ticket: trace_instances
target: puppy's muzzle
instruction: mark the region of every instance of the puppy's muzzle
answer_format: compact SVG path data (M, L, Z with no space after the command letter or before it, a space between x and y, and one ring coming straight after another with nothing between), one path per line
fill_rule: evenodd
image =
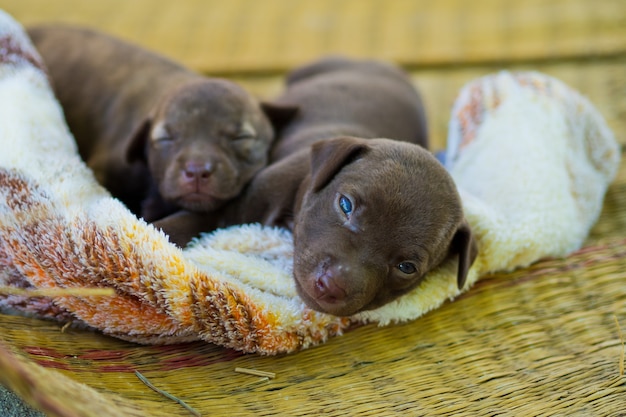
M355 289L351 282L355 281L355 276L361 276L363 272L359 267L357 272L351 265L336 260L328 261L318 265L315 272L306 279L300 289L306 293L305 298L309 298L312 302L313 308L319 311L336 315L349 315L359 310L368 299L367 291L363 292L364 288Z
M204 161L192 160L186 162L180 167L173 187L166 189L174 192L161 191L164 197L174 199L180 206L189 210L202 212L216 209L224 203L227 199L231 198L233 193L237 191L228 181L224 181L220 178L220 174L217 163L210 161Z
M209 162L198 162L188 161L184 166L182 172L182 177L185 182L193 184L197 186L201 183L208 181L211 176L214 172L215 168L213 163Z
M318 276L315 280L313 288L315 298L320 302L328 304L335 304L344 301L348 293L337 283L337 271L333 268L329 268L324 271L322 275Z

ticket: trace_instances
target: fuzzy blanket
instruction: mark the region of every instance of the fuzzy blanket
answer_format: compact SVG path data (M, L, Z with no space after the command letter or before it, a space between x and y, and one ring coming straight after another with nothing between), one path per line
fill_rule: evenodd
M114 295L104 296L63 294L51 297L0 294L0 307L65 321L72 320L116 337L140 343L172 343L199 339L246 352L269 354L295 351L324 341L356 323L376 322L381 325L414 319L458 295L454 261L439 267L412 293L378 309L343 318L318 313L307 308L297 296L291 276L292 239L288 231L249 225L234 227L198 238L183 251L171 245L163 234L136 217L98 185L92 173L81 160L47 80L43 63L19 24L0 11L0 285L29 289L114 288ZM470 82L460 93L452 112L446 162L462 194L466 216L476 234L480 252L468 278L466 289L488 272L518 268L548 256L564 256L580 247L599 214L606 189L616 172L620 158L617 143L602 117L586 99L562 83L543 74L502 72Z

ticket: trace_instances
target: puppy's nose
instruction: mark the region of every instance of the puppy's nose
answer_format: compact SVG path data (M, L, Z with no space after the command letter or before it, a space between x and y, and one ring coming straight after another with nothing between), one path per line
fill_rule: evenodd
M318 292L318 299L329 303L333 303L341 301L345 299L347 294L344 289L337 285L333 277L327 274L325 274L319 277L318 277L315 283L317 294Z
M191 180L205 180L209 178L212 174L214 170L213 164L209 162L187 162L184 167L183 171L183 175L186 179Z

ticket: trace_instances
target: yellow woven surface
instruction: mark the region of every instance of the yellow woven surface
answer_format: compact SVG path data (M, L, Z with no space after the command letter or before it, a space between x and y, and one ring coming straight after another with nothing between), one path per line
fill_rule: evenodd
M626 380L620 373L622 347L615 319L626 334L626 168L622 167L618 180L609 190L601 219L592 232L584 249L566 259L544 261L523 270L484 278L463 297L412 323L387 327L363 326L316 348L283 357L245 356L207 344L147 348L71 328L62 333L59 324L0 314L0 382L53 415L123 415L188 416L189 412L145 387L133 374L136 369L157 385L207 415L455 415L619 415L626 410ZM325 52L337 52L391 58L410 67L427 103L435 148L443 148L451 103L463 83L502 67L534 69L553 75L586 94L606 118L621 143L626 143L626 4L621 0L495 1L329 1L253 0L152 2L147 0L95 2L89 1L4 0L2 7L24 23L62 19L96 26L172 56L201 71L231 75L261 96L270 97L280 89L280 72ZM233 372L236 366L276 372L276 379L268 380Z
M363 326L318 347L282 357L247 355L203 343L165 347L139 346L77 329L62 330L60 324L15 316L0 315L0 332L5 351L0 344L0 382L55 415L123 415L186 416L189 412L145 387L133 373L138 370L160 388L168 391L206 415L390 415L407 413L421 415L452 414L469 415L619 415L626 407L626 379L620 372L624 365L618 327L626 334L626 241L624 237L626 170L625 164L607 195L605 208L584 249L567 258L542 261L526 269L484 278L464 296L413 322L384 328ZM277 373L272 381L233 372L237 366ZM14 355L30 362L15 362Z
M242 0L184 0L173 2L157 2L153 0L110 0L102 3L85 0L5 0L2 7L25 23L51 19L87 23L161 50L193 67L212 72L284 69L328 52L345 52L355 55L377 56L412 65L443 65L514 60L531 60L620 54L626 51L625 3L620 0L556 0L548 2L541 0L508 1L486 0L468 2L464 0L443 0L434 2L427 0L317 0L313 1L271 0L258 1Z
M207 415L385 415L406 413L421 415L449 414L480 415L495 413L502 415L616 415L626 409L626 378L620 375L622 347L615 318L626 333L626 299L625 284L626 238L592 239L587 247L567 259L546 260L524 270L484 278L465 296L414 322L390 327L363 326L316 348L283 357L246 356L204 343L169 347L143 347L79 330L62 331L58 324L20 317L0 316L2 338L16 354L47 368L16 375L1 373L0 381L26 397L49 391L63 406L84 411L86 405L74 395L71 384L57 378L57 372L90 386L108 401L143 410L144 415L188 415L187 411L149 390L132 373L137 369L157 385ZM235 373L236 366L274 372L277 378L271 380ZM609 192L609 202L620 200L626 180L626 170L622 169L620 180ZM618 212L610 202L598 227L617 226L609 217ZM99 408L86 408L96 416Z
M231 0L182 0L175 2L158 2L147 0L93 2L88 0L5 0L0 6L25 25L53 21L69 22L96 27L172 57L199 71L234 78L262 97L273 97L281 88L281 75L288 69L327 53L337 53L390 59L403 65L412 71L425 99L434 148L444 148L450 108L460 88L468 81L504 68L537 70L560 79L589 97L604 115L621 143L626 143L626 3L620 0L561 0L548 2L541 0L484 0L469 2L462 0L429 1L425 0L307 0L303 1L281 0Z

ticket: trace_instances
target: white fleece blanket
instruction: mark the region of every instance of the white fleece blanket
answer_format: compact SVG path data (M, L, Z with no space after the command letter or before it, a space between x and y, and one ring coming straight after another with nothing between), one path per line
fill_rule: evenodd
M116 337L141 343L171 343L199 339L247 352L270 354L295 351L325 341L355 323L374 322L381 324L414 319L457 296L455 266L452 262L431 273L415 291L378 309L342 319L312 311L297 297L291 275L292 236L286 231L245 224L199 238L183 251L172 246L163 234L136 217L98 185L81 159L48 83L41 60L18 23L0 11L0 285L27 288L109 287L115 289L115 296L78 296L30 297L0 294L0 307L15 308L42 316L79 322ZM542 74L502 72L473 81L460 92L451 116L447 164L463 196L465 214L477 237L480 253L469 274L466 291L485 273L519 268L547 256L565 256L580 247L600 212L604 195L619 166L619 147L601 115L585 98L559 81Z

